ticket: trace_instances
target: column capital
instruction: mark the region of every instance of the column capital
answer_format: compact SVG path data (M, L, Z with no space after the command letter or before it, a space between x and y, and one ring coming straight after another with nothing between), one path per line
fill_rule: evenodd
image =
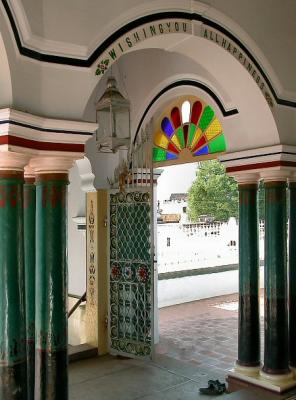
M229 173L226 175L232 176L236 181L239 185L255 184L259 184L258 183L260 179L260 174L256 173L237 172L233 173Z
M34 170L29 166L31 165L26 165L24 169L24 175L25 179L31 180L35 180L35 174Z
M296 182L296 173L294 172L295 173L291 173L291 175L288 180L289 180L289 183L291 183L295 184Z
M0 152L0 170L11 171L19 171L23 172L25 167L28 162L30 158L30 156L26 154L19 153L7 151L3 151L5 152Z
M72 167L76 159L76 158L72 157L50 156L45 157L37 157L30 160L29 166L32 171L37 175L50 173L53 174L67 174Z
M287 181L288 177L289 179L292 174L292 171L290 170L282 170L278 169L280 170L264 170L260 172L260 176L264 181L265 182L270 182Z

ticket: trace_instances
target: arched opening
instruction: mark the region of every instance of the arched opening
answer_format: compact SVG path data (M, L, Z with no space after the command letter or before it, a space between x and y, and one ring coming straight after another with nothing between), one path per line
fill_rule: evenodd
M203 214L194 220L188 214L188 190L194 179L194 175L201 167L204 161L215 160L228 149L222 125L215 112L217 105L209 105L200 97L184 95L174 100L161 112L154 124L153 147L153 167L163 170L163 175L158 180L157 195L153 205L157 204L157 223L155 227L158 288L157 301L158 309L154 312L158 314L159 342L156 347L157 357L167 357L194 364L205 371L211 379L224 379L226 370L232 368L237 339L238 279L238 227L237 214L230 219L220 220L210 214ZM205 197L201 200L206 201L207 182L205 182ZM164 182L165 174L170 182ZM191 175L191 182L186 176ZM238 196L236 205L238 209Z

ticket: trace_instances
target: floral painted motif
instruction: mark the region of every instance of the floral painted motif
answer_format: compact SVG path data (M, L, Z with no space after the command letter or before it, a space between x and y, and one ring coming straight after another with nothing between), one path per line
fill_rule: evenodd
M111 275L112 279L117 280L120 278L121 274L120 268L118 266L114 265L113 265L111 269Z
M147 281L148 277L149 276L147 267L145 265L141 265L139 269L137 271L137 276L139 281L145 283Z
M96 73L96 75L104 75L104 74L106 71L108 67L109 63L109 59L104 59L106 60L102 60L97 66Z

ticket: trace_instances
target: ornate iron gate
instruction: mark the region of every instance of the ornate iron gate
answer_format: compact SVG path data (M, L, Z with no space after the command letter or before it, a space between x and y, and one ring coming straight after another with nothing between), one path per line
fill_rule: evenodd
M148 135L144 135L145 140L141 142L141 151L142 157L138 157L135 163L135 156L137 152L134 147L133 157L130 157L129 168L123 168L124 174L119 175L119 182L120 190L111 190L109 200L110 257L109 284L109 342L111 354L118 354L133 357L152 358L153 348L153 311L154 275L153 256L154 252L153 237L153 212L152 208L153 194L153 176L152 163L148 168L151 148L148 144Z

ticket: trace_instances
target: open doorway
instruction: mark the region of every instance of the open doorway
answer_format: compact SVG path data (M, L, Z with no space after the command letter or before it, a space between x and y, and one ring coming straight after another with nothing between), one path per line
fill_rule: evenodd
M154 166L163 169L162 176L158 179L157 222L158 305L159 309L159 342L156 352L184 361L196 364L220 375L225 376L225 371L232 368L237 356L238 300L238 193L235 181L226 175L223 167L217 159L228 150L221 122L223 117L218 111L204 101L192 96L182 96L169 105L159 117L155 124L153 155ZM162 183L172 186L163 196ZM197 180L191 188L196 172ZM199 184L201 177L203 181Z
M238 296L238 198L231 199L231 187L227 188L227 178L220 163L215 160L164 167L157 186L157 228L158 297L159 317L159 343L155 349L158 354L196 365L199 371L211 369L213 377L224 378L226 370L232 369L237 356ZM217 204L210 207L211 197L204 187L204 198L197 200L205 203L204 207L193 208L197 179L203 179L199 186L207 184L210 192L214 181L217 186L222 185L229 196L224 199L222 189L216 197ZM260 224L260 253L262 259L264 246L264 228ZM223 174L219 183L219 173ZM261 286L263 283L263 276L261 276ZM228 212L224 213L228 205ZM223 206L224 201L229 202Z

